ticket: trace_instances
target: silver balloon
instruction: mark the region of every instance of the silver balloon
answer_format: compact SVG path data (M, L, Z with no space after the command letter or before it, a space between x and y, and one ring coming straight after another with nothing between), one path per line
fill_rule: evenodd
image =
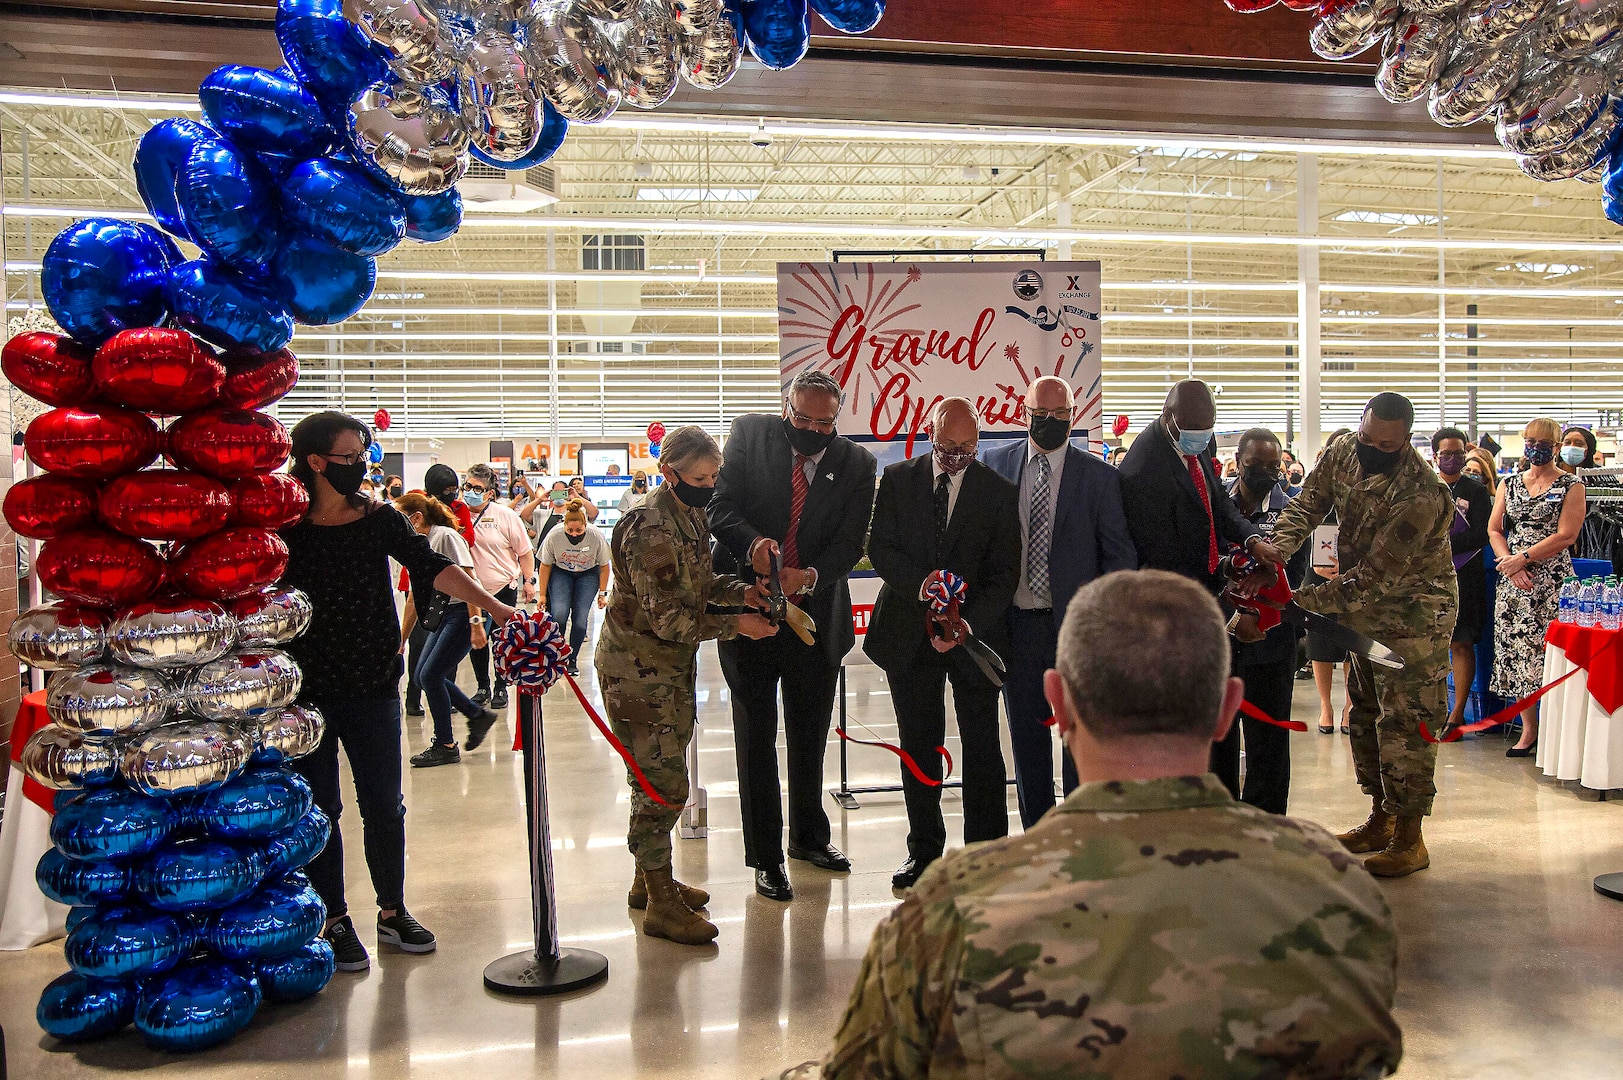
M620 103L621 93L612 80L610 46L584 5L566 0L538 0L526 49L538 87L559 113L572 122L593 124L610 116Z
M1611 101L1606 73L1593 65L1562 65L1543 78L1524 83L1507 99L1496 120L1495 133L1502 147L1518 155L1542 157L1570 145L1586 132Z
M1489 45L1501 43L1539 19L1551 7L1551 0L1469 0L1465 8L1461 31L1467 40L1480 45Z
M64 603L54 603L31 609L20 614L13 622L8 633L9 649L19 662L44 670L60 670L73 668L96 659L105 649L107 615Z
M1608 163L1604 161L1593 166L1588 170L1577 175L1575 179L1585 183L1594 184L1603 183L1608 172Z
M176 598L141 602L119 612L108 631L108 645L113 657L122 663L144 668L173 669L209 662L225 654L232 646L235 636L235 626L231 617L221 605L207 600Z
M295 705L263 716L260 720L257 731L259 747L270 755L286 759L295 759L311 753L319 746L325 731L324 719L319 711L309 706Z
M292 703L296 697L303 678L298 666L287 654L274 650L254 650L232 654L193 670L184 692L186 708L208 719L237 722L253 719Z
M1418 13L1436 16L1456 13L1467 0L1404 0L1402 5L1404 9Z
M451 76L454 65L447 39L441 39L439 21L433 9L417 0L343 0L343 13L387 58L392 71L406 80L425 84L438 82Z
M638 4L638 0L573 0L589 17L610 21L616 21L631 18Z
M700 89L713 90L725 85L739 69L742 57L742 43L737 37L732 21L727 18L716 18L708 29L698 34L682 34L679 39L680 72L683 80Z
M68 730L53 724L37 729L22 748L19 763L26 776L49 788L60 790L78 789L87 785L109 782L118 774L119 756L111 740L90 738L80 732Z
M106 736L149 729L163 723L178 702L177 689L160 672L110 664L94 664L57 676L50 684L46 698L46 707L53 721L61 727L92 736Z
M707 32L722 15L723 7L723 0L669 0L667 6L681 31L688 34L701 34Z
M1608 149L1623 127L1623 121L1615 107L1609 107L1600 113L1589 127L1573 142L1555 151L1542 155L1518 156L1517 163L1524 173L1538 180L1549 181L1576 178L1590 172L1605 161Z
M606 35L615 49L617 81L625 103L644 110L657 108L671 97L679 80L679 61L677 53L678 27L670 12L667 0L639 0L630 19L607 25Z
M1611 43L1623 28L1623 0L1556 0L1541 39L1549 52L1564 59L1575 60L1589 55Z
M1385 99L1394 103L1414 101L1425 95L1441 73L1458 35L1456 24L1452 19L1420 15L1404 11L1387 36L1384 55L1375 78L1376 89Z
M521 36L526 30L533 15L533 0L462 0L462 6L478 32L489 30L494 30L510 36Z
M459 99L462 121L472 146L484 155L502 162L517 162L534 148L543 124L543 106L532 79L529 65L514 38L491 29L478 33L458 67Z
M234 602L237 621L238 641L243 647L285 644L303 633L310 623L313 613L311 603L306 595L297 589L276 589Z
M1310 32L1310 44L1316 54L1332 60L1347 59L1365 51L1380 41L1396 22L1400 11L1398 0L1354 0L1330 9L1328 13L1320 17Z
M1520 38L1502 45L1483 48L1468 46L1456 53L1433 87L1428 104L1430 115L1440 125L1452 127L1465 126L1485 117L1514 91L1520 79L1527 49Z
M351 106L348 117L349 135L355 152L399 190L410 195L435 195L454 187L469 167L468 138L456 114L431 103L418 89L403 85L374 87Z
M244 768L253 749L252 739L235 725L192 718L164 725L131 740L125 747L120 770L130 786L148 796L169 796L198 792L224 784Z

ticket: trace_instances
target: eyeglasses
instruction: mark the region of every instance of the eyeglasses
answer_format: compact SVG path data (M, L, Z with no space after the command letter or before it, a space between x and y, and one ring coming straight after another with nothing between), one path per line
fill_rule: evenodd
M839 416L826 420L814 418L801 413L792 406L788 407L792 419L799 424L825 434L834 432Z
M1072 410L1067 408L1050 410L1038 409L1025 409L1026 415L1030 420L1039 420L1060 419L1067 420L1071 418Z
M462 485L461 490L466 493L484 493L490 489L482 485L470 482Z
M360 464L367 460L367 454L363 451L347 455L323 454L323 457L338 464L349 466Z

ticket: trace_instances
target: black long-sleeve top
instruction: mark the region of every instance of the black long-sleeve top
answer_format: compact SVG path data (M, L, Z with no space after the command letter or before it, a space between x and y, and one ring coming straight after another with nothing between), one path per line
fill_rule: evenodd
M400 627L394 603L388 561L392 556L410 574L414 596L427 597L435 579L452 562L433 550L427 538L415 532L405 517L391 506L378 506L360 520L330 527L302 521L280 532L291 556L281 584L302 590L310 599L314 613L309 629L286 647L303 671L303 696L316 701L397 696L403 667L399 654Z
M1481 552L1489 543L1489 524L1494 503L1494 498L1481 483L1470 477L1462 475L1449 487L1456 503L1467 523L1466 529L1450 534L1451 552L1456 555L1467 552Z

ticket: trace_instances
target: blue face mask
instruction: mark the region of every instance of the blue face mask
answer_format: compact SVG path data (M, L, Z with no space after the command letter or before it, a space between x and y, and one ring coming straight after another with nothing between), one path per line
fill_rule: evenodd
M1214 429L1202 430L1180 430L1176 440L1180 451L1186 455L1197 455L1205 451L1210 444L1214 434Z
M1567 464L1575 468L1582 465L1586 456L1586 448L1578 446L1564 446L1561 450L1561 458Z
M481 492L468 491L463 493L462 497L465 504L471 509L476 509L482 506L485 500L485 495Z

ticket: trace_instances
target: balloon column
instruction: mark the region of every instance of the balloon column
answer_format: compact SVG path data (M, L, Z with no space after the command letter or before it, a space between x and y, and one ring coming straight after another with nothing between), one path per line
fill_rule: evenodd
M1623 226L1623 101L1614 77L1623 48L1623 4L1606 0L1281 0L1289 8L1316 12L1309 43L1315 52L1330 60L1350 59L1380 45L1375 87L1386 100L1399 104L1425 99L1434 122L1451 128L1492 121L1498 141L1526 174L1544 182L1574 178L1601 185L1605 216ZM1246 13L1264 10L1280 0L1224 0L1231 9Z
M45 542L34 564L43 586L62 599L19 615L9 632L10 649L23 662L53 672L45 700L52 720L22 748L22 767L31 778L58 791L49 849L35 870L39 886L49 897L73 907L65 953L71 970L46 987L36 1012L42 1028L59 1039L86 1039L110 1034L132 1022L155 1048L184 1051L220 1042L248 1023L263 997L286 1001L317 992L333 971L321 901L296 871L323 848L329 827L305 783L282 763L316 748L324 727L319 713L294 705L301 673L277 647L304 630L311 613L303 594L274 588L288 555L275 530L301 517L308 499L301 485L275 470L288 456L288 434L259 408L282 396L297 380L290 352L214 351L181 328L120 328L98 344L42 332L19 334L0 351L0 368L15 385L54 408L33 420L24 437L25 452L44 472L9 488L2 511L16 533Z

